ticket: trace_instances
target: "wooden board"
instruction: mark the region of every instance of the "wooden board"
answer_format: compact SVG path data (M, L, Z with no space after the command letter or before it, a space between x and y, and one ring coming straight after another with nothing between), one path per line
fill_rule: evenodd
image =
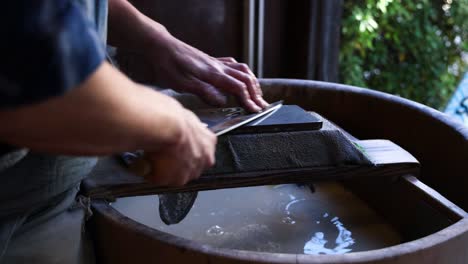
M368 166L348 165L333 167L314 167L291 170L275 170L233 174L211 175L203 175L198 179L191 182L184 186L176 187L169 187L159 186L146 182L144 178L131 174L123 165L113 158L102 158L89 178L84 181L83 188L84 193L93 198L113 199L118 197L176 192L193 191L252 186L293 183L311 183L319 181L330 181L362 176L383 177L395 179L399 176L408 174L416 176L419 174L419 163L412 155L397 145L387 140L364 140L356 141L374 164Z

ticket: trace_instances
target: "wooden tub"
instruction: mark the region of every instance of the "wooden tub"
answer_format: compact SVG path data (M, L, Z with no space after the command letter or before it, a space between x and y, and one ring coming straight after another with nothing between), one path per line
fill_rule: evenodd
M387 219L402 235L407 242L394 246L375 250L338 255L315 255L264 253L216 248L161 232L136 222L122 215L110 206L107 202L98 200L93 201L94 214L91 223L99 263L468 263L468 220L457 207L468 210L468 129L441 113L420 104L394 96L371 90L336 84L299 80L266 79L261 81L267 101L285 100L285 104L297 104L305 109L317 112L333 121L359 139L389 139L411 152L421 163L421 174L419 179L427 185L412 182L413 178L407 175L399 180L393 181L371 178L345 181L341 183L365 201L376 211ZM428 185L440 193L443 197L431 190Z

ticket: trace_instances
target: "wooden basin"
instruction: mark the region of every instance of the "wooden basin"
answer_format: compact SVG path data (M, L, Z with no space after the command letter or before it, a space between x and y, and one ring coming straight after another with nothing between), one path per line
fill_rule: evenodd
M333 121L359 139L388 139L403 147L415 156L421 164L420 180L441 194L432 194L441 198L443 206L429 201L425 193L415 190L415 185L409 184L412 178L407 175L399 180L388 180L372 177L343 181L343 185L369 204L374 210L387 219L402 235L407 242L394 246L375 250L338 255L304 255L254 252L216 248L178 237L142 225L120 214L105 201L93 201L94 214L91 223L99 263L468 263L468 219L453 213L456 206L445 200L443 196L463 209L468 210L468 129L441 113L423 105L380 92L338 84L299 80L266 79L261 82L267 100L272 101L283 99L288 104L297 104L305 109L317 112Z

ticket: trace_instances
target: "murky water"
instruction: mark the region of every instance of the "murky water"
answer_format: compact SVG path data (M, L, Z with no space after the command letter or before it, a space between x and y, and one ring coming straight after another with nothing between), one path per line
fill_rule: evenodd
M315 184L315 193L311 193L308 187L292 185L267 186L229 189L201 192L191 211L181 223L170 226L165 225L159 218L157 196L130 197L118 199L112 206L125 215L141 223L165 232L218 247L256 251L287 253L320 254L336 254L380 248L397 244L401 241L400 235L362 201L338 184L332 183Z

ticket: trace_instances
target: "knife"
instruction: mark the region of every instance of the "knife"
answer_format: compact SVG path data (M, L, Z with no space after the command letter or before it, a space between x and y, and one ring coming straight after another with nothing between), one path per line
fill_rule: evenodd
M254 113L248 113L241 107L209 109L195 111L200 120L205 123L208 127L216 136L220 136L246 124L272 113L278 110L282 105L283 101L278 101L271 104L260 112ZM184 219L192 207L196 199L198 192L184 192L180 193L159 194L159 209L161 220L168 225L178 223ZM129 165L129 170L133 173L139 176L145 177L151 173L151 164L145 159L144 154L140 153L140 155L131 157L134 159L130 162L126 159L124 153L124 159ZM134 155L127 152L126 155Z

